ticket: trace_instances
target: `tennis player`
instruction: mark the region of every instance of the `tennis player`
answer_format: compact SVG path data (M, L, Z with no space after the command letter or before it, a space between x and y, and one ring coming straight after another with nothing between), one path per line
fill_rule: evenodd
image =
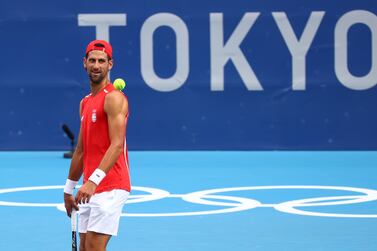
M126 139L126 128L128 117L128 102L126 96L121 92L115 89L108 78L108 73L113 68L112 46L104 40L94 40L88 44L83 64L89 78L91 93L81 100L80 105L81 125L77 145L71 161L69 173L64 190L64 202L68 217L74 209L79 210L78 229L80 236L80 251L105 251L110 238L117 235L120 218L123 206L128 198L130 190L130 180ZM74 188L83 174L83 184L74 198L73 194Z

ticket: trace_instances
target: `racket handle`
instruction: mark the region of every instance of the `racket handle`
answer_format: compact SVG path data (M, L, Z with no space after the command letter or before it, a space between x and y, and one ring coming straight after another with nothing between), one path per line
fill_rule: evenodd
M73 209L71 213L71 223L72 231L76 232L77 226L77 211Z
M77 236L76 238L76 232L72 232L72 251L77 251L77 238L76 240Z
M72 251L77 251L77 238L76 234L77 224L77 211L73 209L71 213L71 220L72 236Z

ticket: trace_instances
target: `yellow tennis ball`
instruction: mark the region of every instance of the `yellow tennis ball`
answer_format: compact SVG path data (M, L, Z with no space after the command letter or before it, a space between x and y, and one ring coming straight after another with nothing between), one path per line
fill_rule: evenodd
M125 87L126 84L124 80L120 78L117 78L113 83L114 87L118 90L122 91Z

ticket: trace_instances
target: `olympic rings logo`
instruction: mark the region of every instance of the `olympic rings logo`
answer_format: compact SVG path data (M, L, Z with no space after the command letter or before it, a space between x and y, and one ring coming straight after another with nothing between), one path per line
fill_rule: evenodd
M131 204L159 200L167 198L179 198L186 202L210 206L222 207L219 209L185 212L161 213L122 213L122 216L131 217L164 217L185 216L206 215L227 213L231 213L254 209L260 207L274 208L275 210L286 213L308 216L351 218L377 218L377 214L355 214L333 213L315 212L302 209L304 208L326 206L347 205L374 201L377 200L377 190L363 188L359 188L339 186L305 186L290 185L286 186L256 186L240 187L222 188L199 191L186 194L172 194L169 192L161 189L135 186L132 187L133 191L141 191L145 193L140 195L130 195L127 204ZM220 193L262 190L288 190L286 189L313 190L323 190L352 192L352 195L320 197L302 199L287 201L276 203L263 203L255 199L225 195ZM65 210L63 203L36 203L0 201L0 206L44 207L55 207L64 212ZM63 186L35 186L33 187L22 187L16 188L0 189L0 194L14 193L26 191L63 189Z

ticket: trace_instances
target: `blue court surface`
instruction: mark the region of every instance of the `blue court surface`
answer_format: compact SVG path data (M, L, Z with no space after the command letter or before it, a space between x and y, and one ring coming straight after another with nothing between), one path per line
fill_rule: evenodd
M161 152L130 152L130 160L133 190L130 198L124 209L124 215L121 219L119 235L111 240L108 251L244 251L255 250L270 251L297 250L356 251L377 250L377 152L219 152ZM66 178L70 161L62 158L62 152L0 152L0 215L1 233L0 250L70 250L70 221L61 210L63 193L62 188Z

